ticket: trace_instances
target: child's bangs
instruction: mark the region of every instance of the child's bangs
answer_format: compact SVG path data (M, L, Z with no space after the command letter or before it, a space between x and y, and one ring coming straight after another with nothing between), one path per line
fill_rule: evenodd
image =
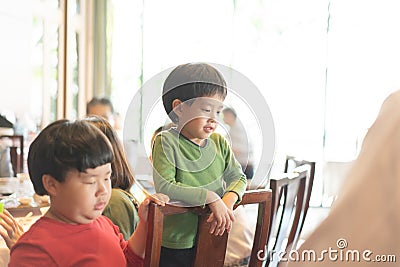
M111 146L107 140L100 138L102 140L93 140L94 142L90 149L86 151L80 151L81 158L77 160L78 171L84 171L89 168L95 168L108 163L112 163L114 159L114 155ZM79 167L79 162L81 164ZM99 136L102 137L104 136Z

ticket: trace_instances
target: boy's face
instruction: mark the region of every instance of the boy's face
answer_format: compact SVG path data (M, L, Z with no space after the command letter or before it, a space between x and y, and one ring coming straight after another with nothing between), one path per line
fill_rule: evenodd
M108 203L111 195L111 164L109 163L92 169L88 169L84 172L79 172L77 169L67 172L65 181L62 183L57 182L55 195L51 197L51 209L61 215L65 222L73 224L86 224L91 222L100 216Z
M178 116L179 120L178 125L178 130L180 130L181 134L193 142L199 145L203 145L205 140L215 131L218 125L218 120L220 119L220 115L223 108L223 98L217 95L213 96L207 97L200 97L190 101L181 104L181 111Z

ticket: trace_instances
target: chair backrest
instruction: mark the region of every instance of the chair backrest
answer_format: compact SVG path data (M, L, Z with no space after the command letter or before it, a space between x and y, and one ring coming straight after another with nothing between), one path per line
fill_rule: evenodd
M267 266L271 267L275 267L279 265L279 261L278 254L282 252L287 251L294 247L300 234L300 222L299 218L304 216L304 203L306 188L306 182L308 175L308 171L302 165L290 173L285 173L282 177L276 178L270 178L270 187L273 193L272 198L272 208L271 225L269 245L269 253L267 259ZM281 209L279 209L281 198L283 198L283 204ZM287 236L289 237L285 246L284 241ZM273 235L275 235L275 239L273 239Z
M312 161L309 161L292 156L287 156L286 159L284 172L287 173L293 171L300 166L304 166L308 171L305 186L305 194L301 208L302 209L296 209L295 217L294 220L299 222L298 228L291 231L288 239L288 243L292 245L291 249L295 249L302 230L304 225L305 220L308 210L313 186L314 178L315 174L316 162ZM296 171L302 171L301 169Z
M145 266L159 266L163 225L163 219L165 215L178 214L188 212L196 212L199 216L199 223L197 240L196 253L193 265L194 267L205 266L223 266L226 250L228 235L226 232L221 236L214 236L209 233L209 226L206 221L210 213L208 206L204 208L200 207L192 207L190 208L167 205L163 207L152 203L149 208L147 242L146 240ZM262 258L267 244L271 211L272 191L267 189L246 191L239 205L252 204L258 204L258 209L257 222L250 259L249 266L262 266L264 262Z
M10 154L11 162L13 170L15 176L19 173L25 172L24 171L24 137L21 135L1 135L0 139L5 139L10 148Z

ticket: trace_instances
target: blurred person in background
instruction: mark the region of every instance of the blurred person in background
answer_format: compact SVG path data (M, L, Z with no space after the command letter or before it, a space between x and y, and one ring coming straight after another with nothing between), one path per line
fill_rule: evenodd
M14 176L13 170L12 169L10 153L10 148L4 143L0 141L0 177L10 177Z
M252 179L254 174L253 159L253 148L248 136L246 130L241 122L237 117L237 113L233 108L227 107L222 111L224 123L229 126L228 137L231 144L233 153L234 153L235 157L239 162L242 167L242 169L248 179Z
M130 190L135 181L134 175L132 170L130 167L125 155L123 146L119 140L116 132L105 118L98 116L89 116L83 119L100 129L110 142L114 152L115 159L111 164L112 173L111 176L112 189L110 201L102 213L110 219L113 223L119 227L120 231L123 235L125 240L128 240L135 230L139 221L138 209L140 204L139 199L146 199L146 194L142 190L140 196L135 196L131 194Z
M110 99L104 97L102 98L93 97L87 104L86 109L86 114L87 116L94 115L100 116L106 119L112 126L116 131L120 131L121 129L121 120L118 113L115 112L114 109L113 105Z

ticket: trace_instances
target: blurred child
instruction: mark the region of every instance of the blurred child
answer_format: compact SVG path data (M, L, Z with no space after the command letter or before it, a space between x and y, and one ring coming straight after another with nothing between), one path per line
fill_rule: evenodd
M111 193L111 164L114 160L114 155L110 143L101 131L86 121L77 121L59 120L46 127L31 144L28 157L28 163L30 178L38 195L50 195L50 207L47 213L36 222L31 227L17 242L11 249L9 266L142 266L145 249L146 225L148 206L150 198L146 199L139 208L140 221L135 232L126 242L117 227L106 217L101 215L109 201ZM163 205L169 198L159 194L154 200L159 204Z
M232 150L236 158L241 165L242 169L245 174L247 179L252 179L254 173L253 160L253 147L248 135L247 135L245 127L237 116L235 109L228 107L222 110L223 115L223 119L225 123L229 126L229 137L231 144Z
M235 203L240 201L246 187L246 178L241 169L240 164L236 161L228 143L222 136L214 132L218 124L217 120L223 108L223 102L227 94L226 83L221 73L210 65L201 63L179 65L169 75L164 83L162 100L165 109L170 118L177 126L161 133L156 136L152 152L154 170L153 175L156 191L166 194L172 199L182 201L190 205L203 205L208 204L212 212L208 220L211 234L221 235L226 231L230 231L234 217L232 209ZM164 224L160 266L191 266L195 250L198 216L191 213L187 213L165 217Z
M83 119L94 125L103 132L111 143L114 153L115 160L111 164L112 173L111 178L112 191L110 200L102 214L109 218L114 224L118 226L120 231L123 235L125 240L128 240L134 231L138 223L139 219L137 211L138 205L137 198L130 193L130 189L135 181L134 176L125 156L123 147L116 132L111 125L105 118L98 116L91 116ZM145 198L142 195L139 199Z

